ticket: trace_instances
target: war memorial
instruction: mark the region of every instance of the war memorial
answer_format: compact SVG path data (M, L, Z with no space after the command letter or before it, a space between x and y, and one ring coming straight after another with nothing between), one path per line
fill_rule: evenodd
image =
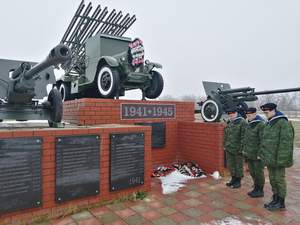
M153 186L152 170L157 166L189 161L196 162L207 175L217 171L224 177L227 173L223 146L224 124L220 119L228 107L236 106L242 113L249 101L256 101L256 95L299 91L299 88L284 89L265 92L257 92L251 87L233 89L227 84L212 82L203 82L207 97L205 101L199 103L201 110L195 110L194 102L156 100L162 92L164 87L163 64L144 59L144 43L141 39L125 37L125 32L136 22L136 16L97 6L93 8L92 4L82 1L57 46L50 50L46 58L40 63L0 59L0 219L0 224L30 224L42 217L53 219L72 214L74 207L78 211L126 197L138 193L157 191ZM136 89L142 91L142 100L126 100L118 98L126 95L126 91ZM48 120L48 126L33 123L23 127L18 123L6 126L6 121L17 121L38 120ZM64 75L58 81L54 74L54 67L64 70ZM195 121L195 113L201 113L203 121ZM51 86L51 91L47 93L46 85Z

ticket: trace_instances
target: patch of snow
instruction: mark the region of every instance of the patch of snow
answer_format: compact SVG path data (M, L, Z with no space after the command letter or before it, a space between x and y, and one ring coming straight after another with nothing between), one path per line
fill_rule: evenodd
M171 173L163 177L159 177L159 180L160 178L162 184L163 194L168 194L173 193L177 191L181 188L184 187L186 182L190 179L205 178L206 176L204 175L200 177L193 177L181 174L179 171L176 170Z
M201 223L201 225L252 225L252 223L243 222L238 219L240 218L234 217L227 217L221 220L213 221L212 221L209 223ZM270 223L265 223L264 224L263 222L258 224L262 225L273 225Z
M214 173L210 175L216 180L218 180L222 178L220 175L221 174L217 171L214 171L216 172L212 172Z

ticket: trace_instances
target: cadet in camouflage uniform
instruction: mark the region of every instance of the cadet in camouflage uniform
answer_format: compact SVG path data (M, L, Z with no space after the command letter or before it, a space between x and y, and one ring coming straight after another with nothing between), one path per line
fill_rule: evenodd
M264 120L260 116L256 114L256 108L250 107L245 111L247 117L248 125L245 130L244 140L243 151L244 156L248 164L249 171L254 183L254 189L248 193L249 196L255 198L264 196L263 190L265 181L264 174L264 166L263 161L259 158L258 154L260 150L260 147L263 134L264 124Z
M272 188L273 195L272 200L270 203L264 205L268 210L272 211L286 208L285 207L286 188L285 173L285 168L291 167L293 164L293 151L294 131L293 127L284 114L276 110L276 104L272 103L268 103L261 106L261 108L265 114L268 120L264 129L260 155L268 169L269 173L269 177Z
M241 117L235 109L227 110L227 114L229 115L230 120L225 129L224 134L224 149L226 153L227 166L229 169L231 175L231 179L226 185L232 188L241 188L241 179L243 176L243 163L242 146L242 142L244 134L245 128L247 124L244 118Z

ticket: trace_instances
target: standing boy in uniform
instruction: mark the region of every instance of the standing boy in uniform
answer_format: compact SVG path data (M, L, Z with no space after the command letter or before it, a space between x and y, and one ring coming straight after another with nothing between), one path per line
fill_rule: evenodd
M243 139L245 128L247 124L244 118L240 116L236 109L231 109L226 111L230 119L230 120L225 129L224 134L224 149L226 153L227 166L229 170L231 175L231 180L225 184L231 188L241 188L241 180L243 176L243 158L242 151Z
M294 131L293 127L286 116L281 112L276 110L277 105L273 103L268 103L261 106L261 108L268 120L264 129L260 155L268 169L269 173L269 177L272 188L273 195L272 200L270 203L264 205L264 207L271 211L279 210L285 208L286 187L285 174L285 168L291 167L293 164L293 153Z
M264 165L262 160L260 159L259 154L263 134L264 126L264 120L260 116L256 114L256 108L250 107L246 111L247 120L248 124L245 130L244 141L243 152L244 156L247 161L250 174L253 180L254 185L254 189L247 194L253 198L262 197L265 195L263 190L265 181L264 174Z

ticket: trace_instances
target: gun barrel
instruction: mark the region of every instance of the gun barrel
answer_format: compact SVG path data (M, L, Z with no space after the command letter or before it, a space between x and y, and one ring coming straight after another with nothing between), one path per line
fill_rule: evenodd
M222 94L228 94L240 92L247 92L251 91L249 92L254 92L254 88L248 87L245 87L241 88L232 89L224 90L219 90L219 93Z
M255 95L260 95L275 94L280 93L295 92L300 91L300 87L296 88L282 89L273 90L263 91L256 92L252 93Z
M31 79L37 74L51 66L54 66L65 62L70 59L71 55L71 53L70 49L66 46L62 44L59 44L50 51L50 53L47 58L43 61L39 63L33 67L24 74L24 78L27 79Z

